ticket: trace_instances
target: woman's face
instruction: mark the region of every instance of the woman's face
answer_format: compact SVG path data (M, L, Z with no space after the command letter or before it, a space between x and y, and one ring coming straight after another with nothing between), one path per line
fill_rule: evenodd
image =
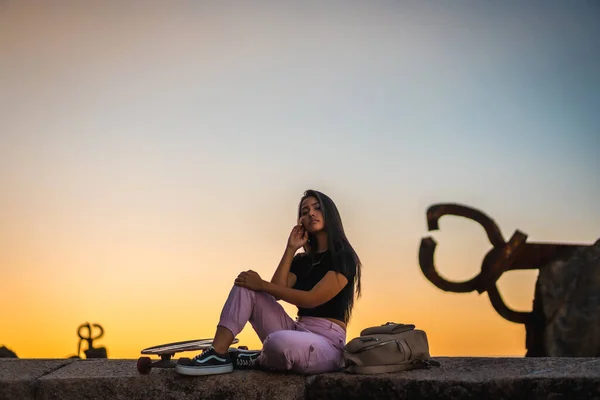
M309 234L313 234L322 230L325 228L325 224L323 216L321 209L321 206L318 201L315 197L310 196L303 200L301 204L300 211L300 220L302 224L306 230Z

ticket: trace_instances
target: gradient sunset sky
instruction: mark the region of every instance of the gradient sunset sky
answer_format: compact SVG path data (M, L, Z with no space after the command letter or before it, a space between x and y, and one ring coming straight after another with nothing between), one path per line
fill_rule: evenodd
M139 2L39 2L3 0L0 5L0 340L20 357L69 357L77 351L76 327L83 322L102 323L107 333L96 345L107 346L110 358L136 358L142 348L173 341L211 337L230 287L240 270L253 269L269 280L282 254L304 189L314 188L330 195L339 207L348 236L363 262L363 290L347 332L349 340L366 327L391 321L413 323L428 332L432 355L521 356L525 353L525 328L497 316L486 295L445 293L433 286L420 272L417 256L421 238L428 235L424 211L435 202L459 202L482 210L495 219L507 240L516 228L528 234L530 241L592 243L600 237L600 158L600 5L591 1L477 1ZM475 276L490 245L479 224L446 216L432 235L438 243L436 262L445 276L457 280ZM505 274L498 284L509 307L530 311L536 272L522 271ZM249 324L239 337L241 345L260 346ZM284 307L295 318L295 306Z

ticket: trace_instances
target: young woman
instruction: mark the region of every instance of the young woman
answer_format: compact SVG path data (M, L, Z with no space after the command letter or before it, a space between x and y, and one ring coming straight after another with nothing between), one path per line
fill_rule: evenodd
M234 370L228 350L234 339L249 321L263 343L262 352L256 361L261 368L307 374L314 374L334 371L343 366L342 354L346 339L346 329L354 304L354 294L360 296L361 262L345 235L340 215L334 202L325 194L309 189L301 199L298 210L298 224L292 229L282 258L271 280L266 282L255 272L251 270L240 273L236 279L221 314L212 346L192 359L179 362L175 369L178 373L186 375L202 375L228 373ZM298 307L298 318L294 320L288 316L277 300L283 300ZM305 251L295 255L300 248Z

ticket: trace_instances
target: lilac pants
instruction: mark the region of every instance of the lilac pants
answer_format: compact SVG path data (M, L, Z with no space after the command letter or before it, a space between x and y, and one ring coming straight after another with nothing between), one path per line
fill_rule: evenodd
M334 371L343 366L343 350L346 338L346 332L338 325L324 318L303 317L301 321L293 321L273 296L262 292L256 292L242 287L234 286L231 290L220 317L219 325L231 331L235 338L249 321L263 344L262 352L258 359L259 366L269 369L283 371L291 371L303 374L315 374Z

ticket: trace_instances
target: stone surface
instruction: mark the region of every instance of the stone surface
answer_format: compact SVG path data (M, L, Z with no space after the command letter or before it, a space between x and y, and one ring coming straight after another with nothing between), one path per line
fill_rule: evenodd
M570 258L566 261L556 262L540 269L538 280L538 296L542 308L545 325L543 334L544 350L545 355L556 357L600 357L600 239L593 245L579 250Z
M542 358L434 358L441 363L441 367L424 370L415 370L388 374L372 375L326 374L309 378L306 398L313 399L450 399L456 400L467 399L523 398L530 400L539 399L600 399L600 359L594 358L564 359Z
M273 399L292 400L304 398L305 380L302 376L277 374L255 371L237 371L231 374L202 377L192 377L177 375L173 369L153 369L149 375L140 375L136 369L136 360L91 359L75 362L40 379L38 393L39 399L96 399L101 398L122 399L221 399Z
M37 379L72 362L71 360L50 360L38 359L34 360L30 359L0 359L0 400L11 399L35 399L36 385Z
M173 369L155 369L148 375L138 375L135 360L96 359L88 360L50 360L12 359L0 360L0 399L128 399L325 399L495 399L499 398L554 399L600 399L600 358L443 358L435 358L442 365L428 370L418 370L376 375L355 375L335 373L312 376L270 373L259 371L237 371L231 374L202 377L179 376Z

